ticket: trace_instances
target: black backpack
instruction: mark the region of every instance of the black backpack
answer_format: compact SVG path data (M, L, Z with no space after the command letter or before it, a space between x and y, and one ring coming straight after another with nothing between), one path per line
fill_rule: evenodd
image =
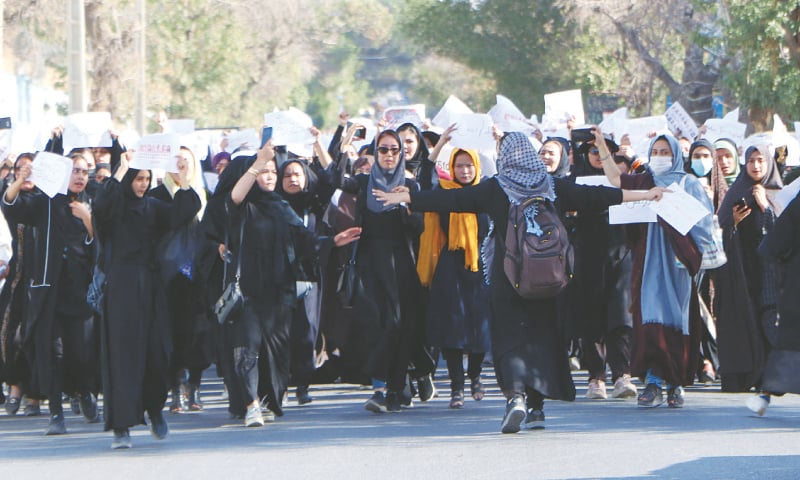
M520 296L526 299L540 299L553 297L563 290L573 275L573 250L568 238L568 233L553 202L536 197L516 206L512 201L509 207L509 215L505 241L506 249L504 260L504 271L510 283ZM541 235L527 233L527 226L524 211L532 202L536 202L537 211L536 222L542 230Z

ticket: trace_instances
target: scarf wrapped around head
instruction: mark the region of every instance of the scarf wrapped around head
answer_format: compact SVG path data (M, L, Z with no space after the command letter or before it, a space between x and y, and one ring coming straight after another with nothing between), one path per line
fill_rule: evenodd
M190 152L193 160L191 179L189 177L190 186L198 196L201 202L201 207L196 216L197 221L201 221L207 204L206 190L202 175L202 167L199 159L192 150L187 147L181 146L181 148ZM173 177L173 174L167 173L163 179L163 183L172 198L175 194L180 188L180 186Z
M509 132L501 141L497 164L497 180L508 197L510 202L516 205L520 205L530 198L538 197L550 201L555 201L556 197L553 179L547 172L546 167L539 158L532 144L524 134L519 132ZM525 210L525 215L527 226L527 233L539 236L544 232L534 220L537 213L536 202L532 202Z
M404 185L405 179L405 158L402 141L397 133L392 130L387 130L382 132L376 137L374 147L375 161L370 172L368 184L368 189L366 193L367 201L367 208L371 211L377 213L388 211L397 207L393 205L387 206L373 195L372 190L377 189L386 192L391 192L394 187ZM391 171L380 167L378 150L380 139L389 135L396 140L399 150L399 160L397 166Z
M721 227L733 227L733 206L740 198L744 198L750 206L756 210L757 215L760 211L755 205L755 200L751 190L756 183L750 176L746 168L742 168L736 180L729 188L718 210L718 219ZM768 170L759 182L768 192L767 199L776 211L777 207L773 202L775 197L770 191L776 191L783 188L783 183L776 163L767 145L750 146L745 153L745 162L756 150L767 160Z
M718 175L724 180L725 184L729 187L733 184L738 177L741 171L739 160L738 148L732 140L725 138L719 139L714 143L715 150L724 149L731 153L734 160L734 172L730 175L725 176L719 169Z
M422 286L429 286L431 282L438 263L440 253L446 240L450 251L464 250L464 268L474 272L479 271L479 262L480 246L478 238L478 224L477 215L473 213L450 213L449 222L449 238L445 239L445 235L441 226L439 213L427 212L424 216L424 230L420 238L420 247L417 270ZM455 178L455 159L458 154L465 153L471 157L475 167L476 175L470 186L479 184L481 176L481 168L479 156L476 150L454 149L451 154L449 164L450 177ZM455 181L440 179L440 187L446 189L461 188L465 186Z

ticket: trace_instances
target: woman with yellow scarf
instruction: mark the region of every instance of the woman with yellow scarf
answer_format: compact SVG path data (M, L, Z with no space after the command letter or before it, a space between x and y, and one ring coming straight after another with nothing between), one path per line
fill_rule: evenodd
M474 400L481 400L485 394L480 378L482 360L490 347L488 293L488 288L484 281L480 256L480 245L490 229L487 214L463 213L452 213L446 215L430 212L425 214L425 229L420 239L420 251L417 268L422 285L430 287L430 302L427 314L427 340L431 346L440 347L446 360L451 383L451 395L450 408L456 409L464 407L464 380L463 354L469 354L468 373L471 383L471 394ZM476 151L456 148L450 155L449 170L452 180L439 179L439 187L444 189L467 188L480 182L481 174L480 160ZM450 138L446 131L440 140L442 144Z

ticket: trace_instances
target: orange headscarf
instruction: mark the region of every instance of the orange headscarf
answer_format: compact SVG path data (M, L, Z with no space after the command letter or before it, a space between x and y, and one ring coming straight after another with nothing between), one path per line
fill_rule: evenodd
M464 268L474 272L479 271L479 248L477 215L473 213L450 213L449 238L445 239L444 233L441 227L439 213L429 212L424 214L424 230L420 238L420 249L417 267L418 275L423 286L430 286L438 262L440 253L447 239L449 251L464 250L465 261ZM475 185L479 183L481 176L480 160L477 151L466 149L454 149L450 156L449 167L451 178L455 178L455 159L458 154L463 152L469 154L475 166L476 175L471 185ZM455 181L440 179L439 184L443 189L462 188L461 184Z

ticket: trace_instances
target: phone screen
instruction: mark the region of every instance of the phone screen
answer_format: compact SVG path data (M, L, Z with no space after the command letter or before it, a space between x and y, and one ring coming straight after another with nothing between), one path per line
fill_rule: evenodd
M272 127L265 127L262 129L261 136L261 143L260 148L263 148L267 141L272 138Z

